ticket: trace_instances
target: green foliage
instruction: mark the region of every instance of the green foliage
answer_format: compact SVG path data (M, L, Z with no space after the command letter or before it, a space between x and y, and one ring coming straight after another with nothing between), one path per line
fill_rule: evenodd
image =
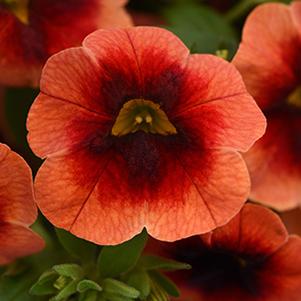
M31 287L30 292L31 295L39 295L37 296L44 295L48 295L55 294L57 290L53 285L54 282L57 278L58 277L56 272L52 270L49 270L47 271L41 275L37 282Z
M238 45L238 41L236 33L232 25L223 18L224 17L208 7L192 2L185 3L180 1L179 3L168 8L164 13L169 25L167 28L173 32L182 39L189 49L194 53L210 53L214 54L221 49L228 49L230 59L234 54Z
M103 286L105 293L113 295L115 295L115 294L121 297L136 299L140 296L140 292L136 289L118 280L108 278L103 281Z
M131 301L148 300L165 301L169 300L169 296L179 296L178 288L158 270L165 270L188 269L189 265L166 259L159 257L147 255L141 255L147 240L147 234L145 230L142 233L131 240L121 245L102 248L97 262L96 256L92 256L91 260L86 261L79 263L71 263L57 264L48 269L39 277L32 277L26 285L31 284L30 297L21 299L19 297L15 299L7 299L7 301L27 301L31 300L66 301ZM75 240L75 245L81 245L82 249L90 253L90 245L87 249L84 241L80 242L73 238L67 235L68 248L73 247ZM24 269L16 268L11 268L10 271L18 270L22 271ZM72 252L67 253L74 258ZM67 244L65 240L63 244Z
M162 274L157 271L151 271L150 274L151 277L153 281L154 281L169 295L175 297L179 297L180 295L180 293L176 285L168 278Z
M62 265L57 265L53 267L53 269L58 275L66 277L70 277L71 279L76 280L81 279L83 276L83 272L82 268L78 265L76 264L60 264Z
M150 255L144 255L146 256L142 256L139 262L139 266L143 267L146 270L163 270L167 271L178 270L186 270L191 268L192 267L188 264L182 263L172 260L161 257Z
M89 261L93 260L96 254L97 249L98 249L96 245L82 239L78 238L65 230L56 228L56 233L58 238L60 242L67 252L75 258L81 260L82 262Z
M148 273L145 270L141 269L132 272L128 277L127 284L137 289L140 293L141 300L142 299L144 299L150 294L151 290L151 280Z
M102 287L97 283L91 280L85 280L87 279L80 281L77 286L77 291L80 293L84 293L89 290L102 291Z
M144 229L140 234L136 236L131 240L124 243L120 245L114 246L109 246L103 247L100 253L98 260L97 267L98 265L99 274L102 278L111 277L115 277L119 275L128 271L135 266L142 252L147 241L147 233Z

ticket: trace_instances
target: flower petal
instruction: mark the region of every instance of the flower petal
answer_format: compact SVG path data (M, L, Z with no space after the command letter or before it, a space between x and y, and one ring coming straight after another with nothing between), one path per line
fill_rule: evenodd
M44 247L44 242L39 236L29 229L20 225L5 223L0 222L0 239L1 243L0 254L0 265L7 264L13 261L14 259L25 256L41 251Z
M150 234L156 238L167 241L172 241L189 236L207 232L228 222L240 209L244 203L249 193L249 180L244 163L239 154L232 152L212 150L204 153L203 155L193 153L182 156L178 154L164 160L169 163L165 169L169 169L168 176L163 178L158 192L153 194L151 199L148 204L149 219L147 228Z
M292 17L289 6L277 3L269 3L257 7L250 15L244 27L243 36L243 40L237 53L233 60L234 64L242 74L248 90L262 109L282 101L298 81L298 69L296 62L300 60L300 52L301 40Z
M0 171L1 169L0 178L0 222L12 222L24 225L31 225L35 220L37 216L37 210L34 202L33 189L31 170L23 159L19 155L11 151L5 144L0 144Z
M106 72L106 77L114 80L109 82L102 82L104 96L106 101L113 104L116 104L113 111L120 110L122 103L126 100L141 98L153 101L161 105L167 115L178 98L178 91L188 57L189 51L181 41L167 30L153 27L136 27L132 29L108 31L100 30L93 33L86 38L83 45L91 50L97 59L100 65L104 67Z
M120 166L120 162L113 157L111 153L100 156L88 157L85 151L78 151L77 153L69 154L68 157L56 157L47 159L39 171L36 177L35 183L37 203L44 215L56 226L69 230L76 235L99 244L116 244L129 239L138 233L143 229L144 223L143 211L144 207L144 199L134 199L123 182L123 178L127 174L123 174Z
M239 214L225 226L217 229L212 234L210 244L213 247L219 247L243 254L267 256L277 251L288 239L288 234L279 217L269 210L261 206L252 204L246 204Z
M265 270L265 273L261 276L267 291L266 294L269 295L270 300L275 300L284 301L288 300L292 301L296 301L300 300L301 288L301 255L301 238L297 236L291 236L286 244L268 260L268 263Z
M165 155L164 171L172 171L168 176L154 186L151 194L148 187L142 187L138 180L130 175L124 159L115 153L109 151L101 156L91 156L84 150L64 157L48 158L38 172L35 182L37 203L45 216L55 225L69 230L76 235L100 244L116 244L129 239L142 230L145 225L150 234L159 239L172 240L210 230L225 223L237 213L243 204L248 194L249 182L244 163L238 154L230 152L211 152L204 158L198 159L196 155L191 157L191 161L182 159L182 163ZM215 181L220 181L221 176L225 181L217 186ZM132 178L135 182L128 182ZM236 183L240 183L238 190ZM180 180L182 185L177 185ZM197 167L203 165L203 169Z
M133 25L132 21L129 15L124 8L124 7L128 1L126 0L102 0L101 3L101 10L99 20L99 28L125 27L128 27Z
M99 140L110 131L110 119L83 107L78 103L59 98L54 98L41 93L32 106L28 116L27 124L27 128L29 132L28 136L28 140L34 152L39 156L43 158L58 153L62 154L75 151L76 149L81 148L85 145L93 143L93 139Z
M43 71L40 87L41 92L52 97L68 101L76 104L96 113L100 113L104 111L105 104L103 104L101 96L101 75L102 71L91 54L83 48L75 48L67 49L51 57L48 61Z
M192 134L194 138L200 140L204 148L231 148L236 150L247 151L254 142L264 134L266 123L265 118L253 99L247 92L241 77L235 68L230 64L225 61L213 56L205 55L192 55L189 60L186 70L186 75L187 81L184 82L179 103L177 103L172 116L176 123L178 123L183 127L185 131Z
M301 174L300 169L301 165L300 156L300 143L299 138L301 127L301 119L297 113L283 110L269 112L267 116L269 121L266 134L258 141L254 145L249 152L244 155L246 161L250 171L252 186L251 195L251 199L259 202L279 210L286 210L294 208L300 203L301 185Z

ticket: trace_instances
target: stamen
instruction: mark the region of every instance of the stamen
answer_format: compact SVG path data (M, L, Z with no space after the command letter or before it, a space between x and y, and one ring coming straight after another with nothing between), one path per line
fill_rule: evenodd
M173 124L169 121L168 117L165 113L160 107L160 105L154 102L148 100L140 99L132 99L125 103L121 109L116 119L111 131L112 135L117 137L126 135L130 133L135 133L138 131L143 131L146 133L164 135L164 136L177 134L177 131Z
M142 117L138 115L138 116L135 117L135 123L137 124L141 124L143 122L143 118Z
M147 115L145 119L146 121L146 123L151 124L153 119L152 120L152 116L151 115Z

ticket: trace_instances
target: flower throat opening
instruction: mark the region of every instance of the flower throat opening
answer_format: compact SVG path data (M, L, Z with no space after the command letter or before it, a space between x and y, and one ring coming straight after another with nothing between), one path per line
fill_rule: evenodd
M121 136L136 132L140 130L146 133L157 134L164 135L164 136L177 134L177 130L169 120L165 112L161 109L159 105L151 101L142 99L134 99L125 103L121 109L112 128L111 134L114 136Z
M4 4L11 13L14 14L17 19L24 24L27 25L29 24L29 17L28 8L29 0L0 0L0 4Z

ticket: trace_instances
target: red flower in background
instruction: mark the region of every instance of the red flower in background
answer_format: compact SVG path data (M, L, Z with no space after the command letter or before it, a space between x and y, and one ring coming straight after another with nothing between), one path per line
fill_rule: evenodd
M41 70L48 57L55 53L68 47L79 46L86 35L99 28L105 28L119 26L130 26L131 22L123 7L126 1L121 0L22 0L0 0L0 84L4 85L33 86L38 86Z
M203 301L276 301L299 301L301 293L301 238L297 236L289 236L279 217L271 211L258 205L247 204L237 216L226 225L215 230L210 234L194 237L171 244L155 242L152 248L156 247L158 252L162 255L193 265L191 270L174 274L175 279L181 291L181 300L190 301L194 300Z
M52 57L47 63L42 76L40 94L33 104L28 117L29 143L38 156L47 159L37 174L35 182L37 202L44 215L56 226L69 230L76 235L100 244L116 244L129 239L146 227L150 234L159 239L171 241L195 234L209 231L229 221L240 209L249 193L249 176L243 160L237 151L245 151L264 133L265 119L252 98L248 94L237 70L227 62L212 55L189 55L189 51L179 39L166 30L148 27L137 27L126 30L100 30L88 36L81 47L66 50Z
M5 144L0 144L0 231L0 265L8 263L19 257L29 255L39 251L44 247L44 243L42 239L28 228L36 219L37 215L37 210L34 203L32 178L30 169L26 163L20 156L13 152Z
M245 156L251 174L252 186L251 198L279 210L294 208L301 202L301 158L300 154L301 146L301 2L297 1L288 6L281 4L271 3L257 7L249 17L244 27L242 43L234 59L234 63L241 73L246 84L248 90L253 96L263 111L268 121L267 132Z

